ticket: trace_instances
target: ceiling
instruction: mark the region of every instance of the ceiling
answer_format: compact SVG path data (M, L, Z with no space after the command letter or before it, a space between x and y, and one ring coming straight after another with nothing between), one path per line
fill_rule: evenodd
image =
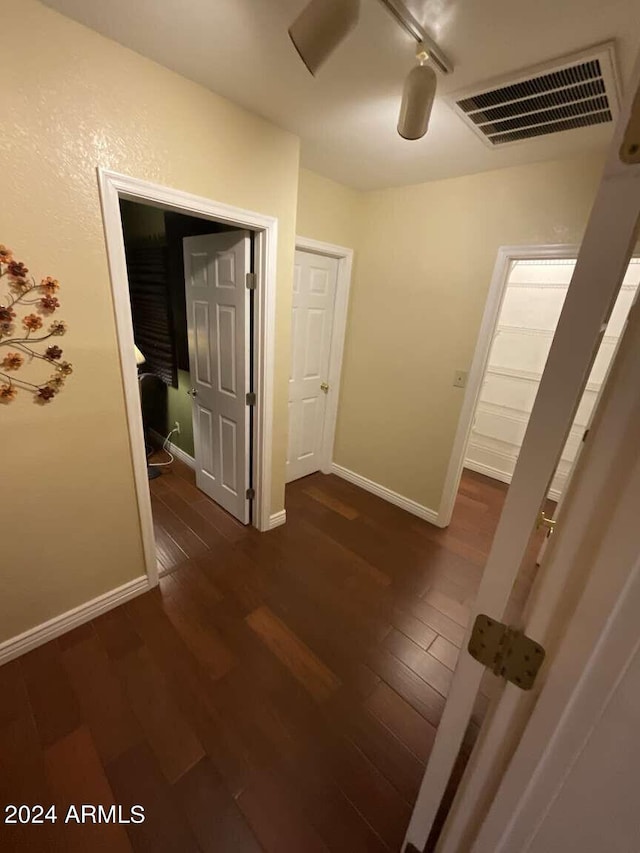
M606 146L612 125L574 130L493 150L485 146L443 100L442 95L543 63L614 38L620 82L624 90L640 43L640 3L636 0L485 0L408 0L407 4L455 65L453 74L439 77L439 91L426 138L414 142L401 139L395 131L404 76L414 63L415 44L377 0L362 0L362 13L359 25L314 78L304 68L288 38L287 28L307 0L87 0L46 0L47 5L301 136L303 166L360 190L414 183L566 156Z

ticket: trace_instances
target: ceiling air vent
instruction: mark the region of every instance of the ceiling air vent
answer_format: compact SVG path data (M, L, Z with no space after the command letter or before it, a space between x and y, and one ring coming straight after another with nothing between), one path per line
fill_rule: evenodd
M530 69L508 79L494 81L479 88L449 95L448 101L478 136L491 148L569 130L603 124L614 120L618 111L618 88L614 70L613 45L607 44L535 69Z

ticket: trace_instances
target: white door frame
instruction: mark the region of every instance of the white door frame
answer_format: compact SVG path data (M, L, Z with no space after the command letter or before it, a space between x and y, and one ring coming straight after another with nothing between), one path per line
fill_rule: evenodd
M518 260L569 259L578 257L579 246L571 244L537 244L533 245L507 245L499 248L473 357L446 476L443 492L436 522L438 527L447 527L450 523L463 470L467 446L479 398L492 344L513 262Z
M151 587L158 582L157 562L137 373L134 352L134 339L123 233L119 203L121 199L138 202L251 230L255 233L255 261L258 284L254 306L254 362L257 368L254 379L257 398L255 410L253 440L253 477L256 494L253 525L262 531L270 529L274 366L274 340L276 283L277 219L157 184L104 169L97 168L113 300L119 354L124 388L126 412L146 568Z
M321 459L321 469L324 474L331 473L339 397L342 366L353 262L353 250L348 248L319 241L309 238L296 236L296 250L306 251L338 259L338 270L334 306L334 316L330 349L328 381L331 393L327 396L322 440Z

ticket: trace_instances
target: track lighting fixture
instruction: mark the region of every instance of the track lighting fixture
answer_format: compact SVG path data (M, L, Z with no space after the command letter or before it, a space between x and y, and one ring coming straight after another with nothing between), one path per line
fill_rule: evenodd
M360 0L311 0L299 15L289 29L289 35L304 64L313 75L355 26L359 18Z
M426 134L437 85L437 78L434 70L426 64L429 57L428 51L420 50L416 56L418 63L409 73L405 81L397 130L400 136L408 140L420 139Z
M419 43L418 64L408 75L405 82L397 132L405 139L419 139L426 134L436 90L437 79L433 68L426 64L427 60L445 74L452 71L452 66L446 57L407 8L403 0L379 0L406 32ZM360 0L310 0L289 29L289 35L301 58L310 72L315 75L316 71L356 25L360 10Z

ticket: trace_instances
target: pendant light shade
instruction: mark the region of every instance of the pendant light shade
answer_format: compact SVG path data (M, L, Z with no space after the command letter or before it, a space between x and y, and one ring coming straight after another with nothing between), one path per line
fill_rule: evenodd
M289 29L289 35L301 58L308 69L314 75L323 63L355 26L359 18L360 0L311 0L296 19Z
M408 140L414 140L422 138L427 132L432 107L436 92L437 82L435 71L429 66L421 63L411 70L405 81L398 125L398 134Z

